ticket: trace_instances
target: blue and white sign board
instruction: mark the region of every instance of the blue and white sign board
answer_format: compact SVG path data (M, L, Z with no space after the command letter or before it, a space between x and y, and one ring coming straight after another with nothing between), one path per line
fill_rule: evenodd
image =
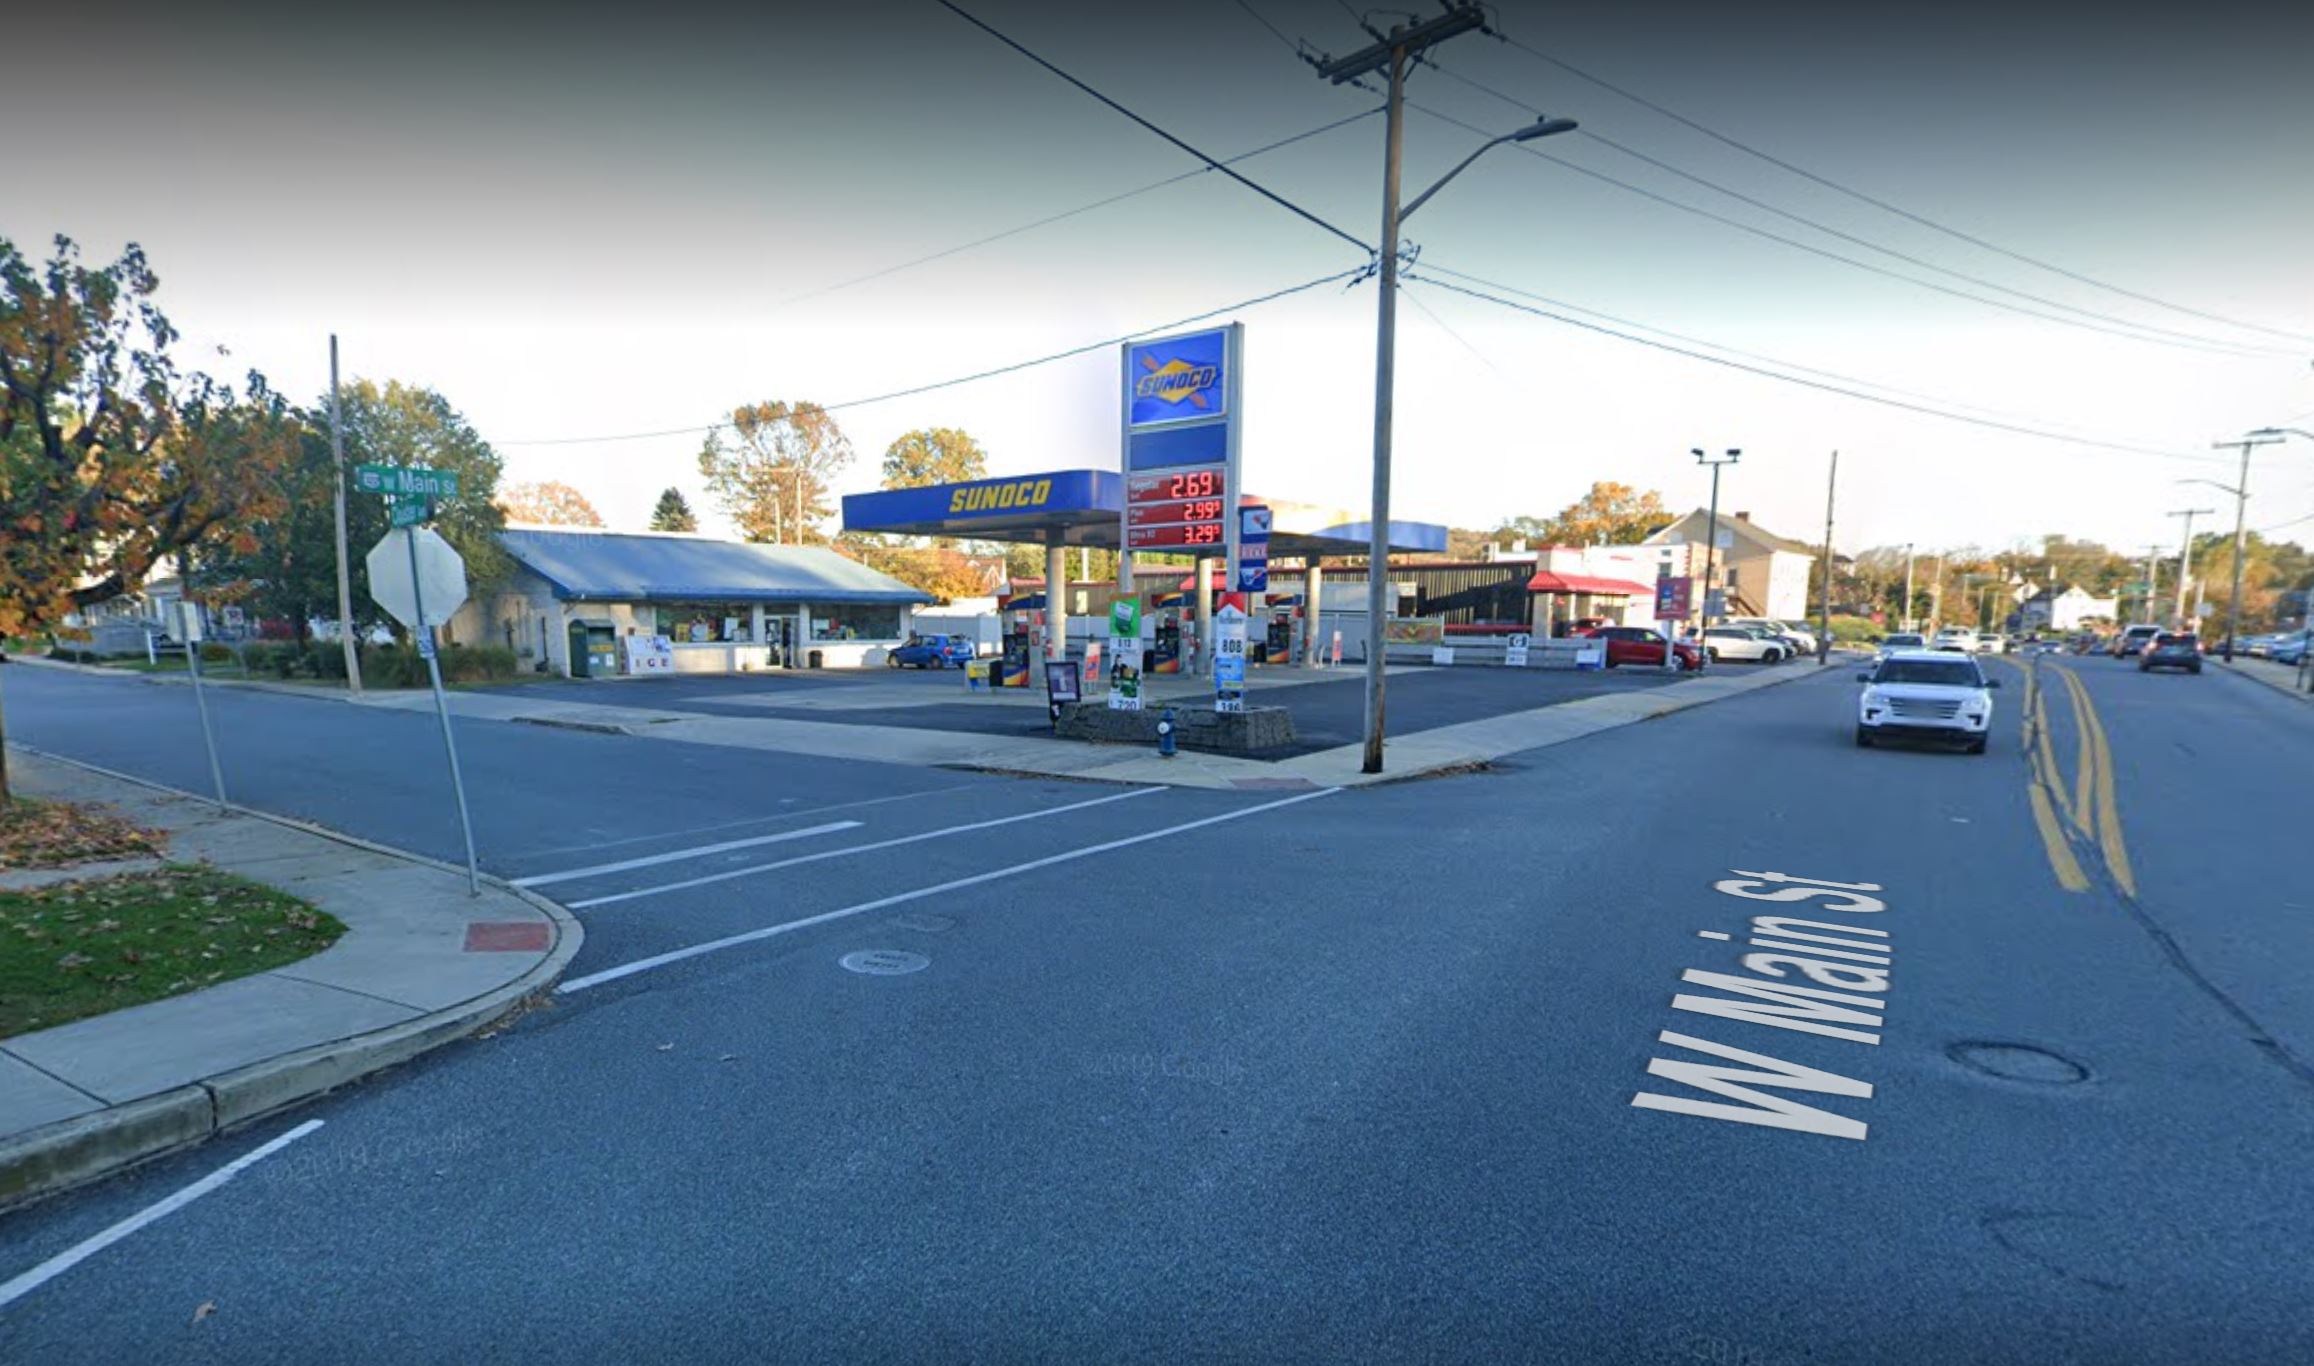
M1213 672L1215 691L1215 709L1218 713L1243 711L1245 686L1247 615L1236 594L1226 594L1214 614L1217 633Z
M1268 589L1267 562L1272 513L1267 505L1254 504L1242 507L1239 513L1239 539L1235 590L1244 593L1266 593Z
M1121 470L1127 482L1126 504L1120 514L1119 543L1124 549L1196 555L1220 548L1229 567L1224 583L1235 583L1239 541L1237 521L1229 514L1239 500L1243 328L1235 323L1220 328L1126 343L1121 347Z

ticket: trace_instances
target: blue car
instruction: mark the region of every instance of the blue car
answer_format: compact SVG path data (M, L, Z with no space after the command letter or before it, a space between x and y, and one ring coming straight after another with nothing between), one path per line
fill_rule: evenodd
M974 644L962 637L943 634L913 635L903 644L891 649L887 656L887 666L896 669L904 666L922 668L961 668L975 656Z
M2306 658L2309 646L2309 632L2302 630L2284 637L2267 649L2267 657L2275 662L2296 666Z

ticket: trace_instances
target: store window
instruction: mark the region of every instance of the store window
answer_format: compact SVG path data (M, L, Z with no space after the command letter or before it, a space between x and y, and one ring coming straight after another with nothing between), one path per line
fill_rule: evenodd
M807 609L810 627L810 638L815 641L894 641L902 638L901 624L902 608L894 605L812 604Z
M747 605L707 603L658 604L655 608L655 632L678 644L748 642L750 638L751 610Z

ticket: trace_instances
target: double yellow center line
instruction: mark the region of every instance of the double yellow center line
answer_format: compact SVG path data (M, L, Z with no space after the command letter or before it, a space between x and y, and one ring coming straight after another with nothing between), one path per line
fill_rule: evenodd
M2050 865L2061 886L2072 892L2086 891L2090 883L2075 849L2076 842L2102 859L2109 875L2124 894L2135 897L2136 885L2121 826L2115 790L2115 772L2109 740L2085 685L2070 668L2038 660L2021 667L2025 674L2024 726L2029 766L2029 801ZM2069 790L2063 780L2057 744L2049 723L2048 691L2039 678L2044 668L2060 680L2069 701L2074 725L2075 765Z

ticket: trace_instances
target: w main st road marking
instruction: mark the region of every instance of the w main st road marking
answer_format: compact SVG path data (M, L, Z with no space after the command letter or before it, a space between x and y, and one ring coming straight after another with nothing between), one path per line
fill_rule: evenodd
M1894 947L1888 931L1791 915L1757 915L1748 926L1750 949L1739 961L1751 977L1689 969L1680 980L1732 996L1675 994L1672 1009L1879 1046ZM1869 1134L1866 1122L1754 1088L1770 1087L1867 1100L1875 1094L1871 1083L1666 1029L1657 1042L1737 1063L1751 1070L1678 1059L1651 1058L1647 1073L1723 1098L1715 1101L1643 1091L1632 1096L1632 1106L1861 1141ZM1803 903L1822 897L1826 904L1803 906L1808 915L1882 913L1888 904L1868 893L1884 890L1879 884L1830 881L1775 872L1734 871L1736 876L1713 884L1722 894L1760 902ZM1730 942L1730 933L1706 930L1698 938ZM1787 979L1794 970L1818 986L1803 986Z
M1336 794L1343 789L1326 788L1080 848L1002 868L904 892L808 917L672 951L564 982L556 988L558 994L573 993L648 970L833 921L1046 868ZM1165 789L1140 789L1121 796L1138 796Z

